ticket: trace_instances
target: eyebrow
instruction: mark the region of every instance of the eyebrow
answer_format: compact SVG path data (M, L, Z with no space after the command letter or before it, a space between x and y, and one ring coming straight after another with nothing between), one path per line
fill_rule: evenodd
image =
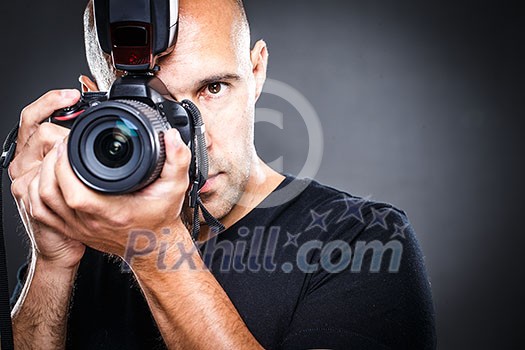
M199 81L198 84L200 86L205 86L216 82L227 81L240 81L241 77L237 74L227 73L223 73L225 74L219 74L207 77Z

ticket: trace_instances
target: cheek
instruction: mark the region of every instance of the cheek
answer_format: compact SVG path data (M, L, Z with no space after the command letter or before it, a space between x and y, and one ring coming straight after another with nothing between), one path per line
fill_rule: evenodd
M205 105L200 108L208 132L208 136L213 144L220 145L224 139L233 140L238 146L248 138L253 144L253 134L254 110L253 97L246 91L239 91L231 95L223 102L215 104Z
M250 119L245 110L239 109L237 110L232 110L227 118L226 117L220 121L214 122L209 136L212 143L211 150L211 156L229 160L234 163L238 160L244 162L246 157L251 154L251 149L253 146L253 128Z

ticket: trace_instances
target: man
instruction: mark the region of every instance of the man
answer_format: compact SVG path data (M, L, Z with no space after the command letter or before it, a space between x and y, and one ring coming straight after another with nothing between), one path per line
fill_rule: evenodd
M201 192L205 207L227 227L215 238L204 230L198 239L205 244L197 250L187 230L191 213L186 207L190 153L175 129L165 132L166 161L159 178L145 189L128 195L107 196L88 189L76 177L67 161L67 129L41 122L58 109L74 104L80 96L77 90L50 91L22 111L17 153L9 169L13 181L12 191L33 246L31 263L21 274L25 282L13 311L14 340L19 348L105 348L109 349L198 348L252 349L257 348L433 348L435 339L429 286L417 243L404 213L388 205L361 200L314 182L296 181L273 171L257 157L253 140L254 110L266 77L268 54L265 42L257 41L250 50L249 29L241 2L234 0L180 0L179 34L174 52L160 60L158 75L174 98L194 100L204 118L211 175ZM88 60L99 89L106 89L116 76L94 44L91 2L86 11ZM132 273L123 272L118 260L108 256L124 257L128 251L142 252L155 241L156 252L135 255L128 260ZM96 84L83 77L82 81L87 89L97 89ZM291 186L294 197L283 194ZM353 251L352 263L347 259Z

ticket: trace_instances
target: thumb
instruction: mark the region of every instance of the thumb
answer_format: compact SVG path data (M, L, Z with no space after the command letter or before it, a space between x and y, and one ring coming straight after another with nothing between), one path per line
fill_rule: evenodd
M164 132L164 140L166 156L165 163L160 175L160 181L174 181L180 184L184 184L184 191L188 188L189 182L188 174L191 160L191 151L183 141L180 136L179 131L173 128Z

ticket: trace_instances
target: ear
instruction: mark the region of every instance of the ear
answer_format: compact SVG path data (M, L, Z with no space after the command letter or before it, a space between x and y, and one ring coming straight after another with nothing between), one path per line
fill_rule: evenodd
M263 40L258 40L255 44L250 54L253 72L255 78L256 86L256 94L255 98L258 99L262 91L266 78L268 58L268 52L266 44Z
M99 91L97 84L94 82L88 77L84 75L80 75L78 79L78 80L81 84L82 93L83 92L95 92Z

